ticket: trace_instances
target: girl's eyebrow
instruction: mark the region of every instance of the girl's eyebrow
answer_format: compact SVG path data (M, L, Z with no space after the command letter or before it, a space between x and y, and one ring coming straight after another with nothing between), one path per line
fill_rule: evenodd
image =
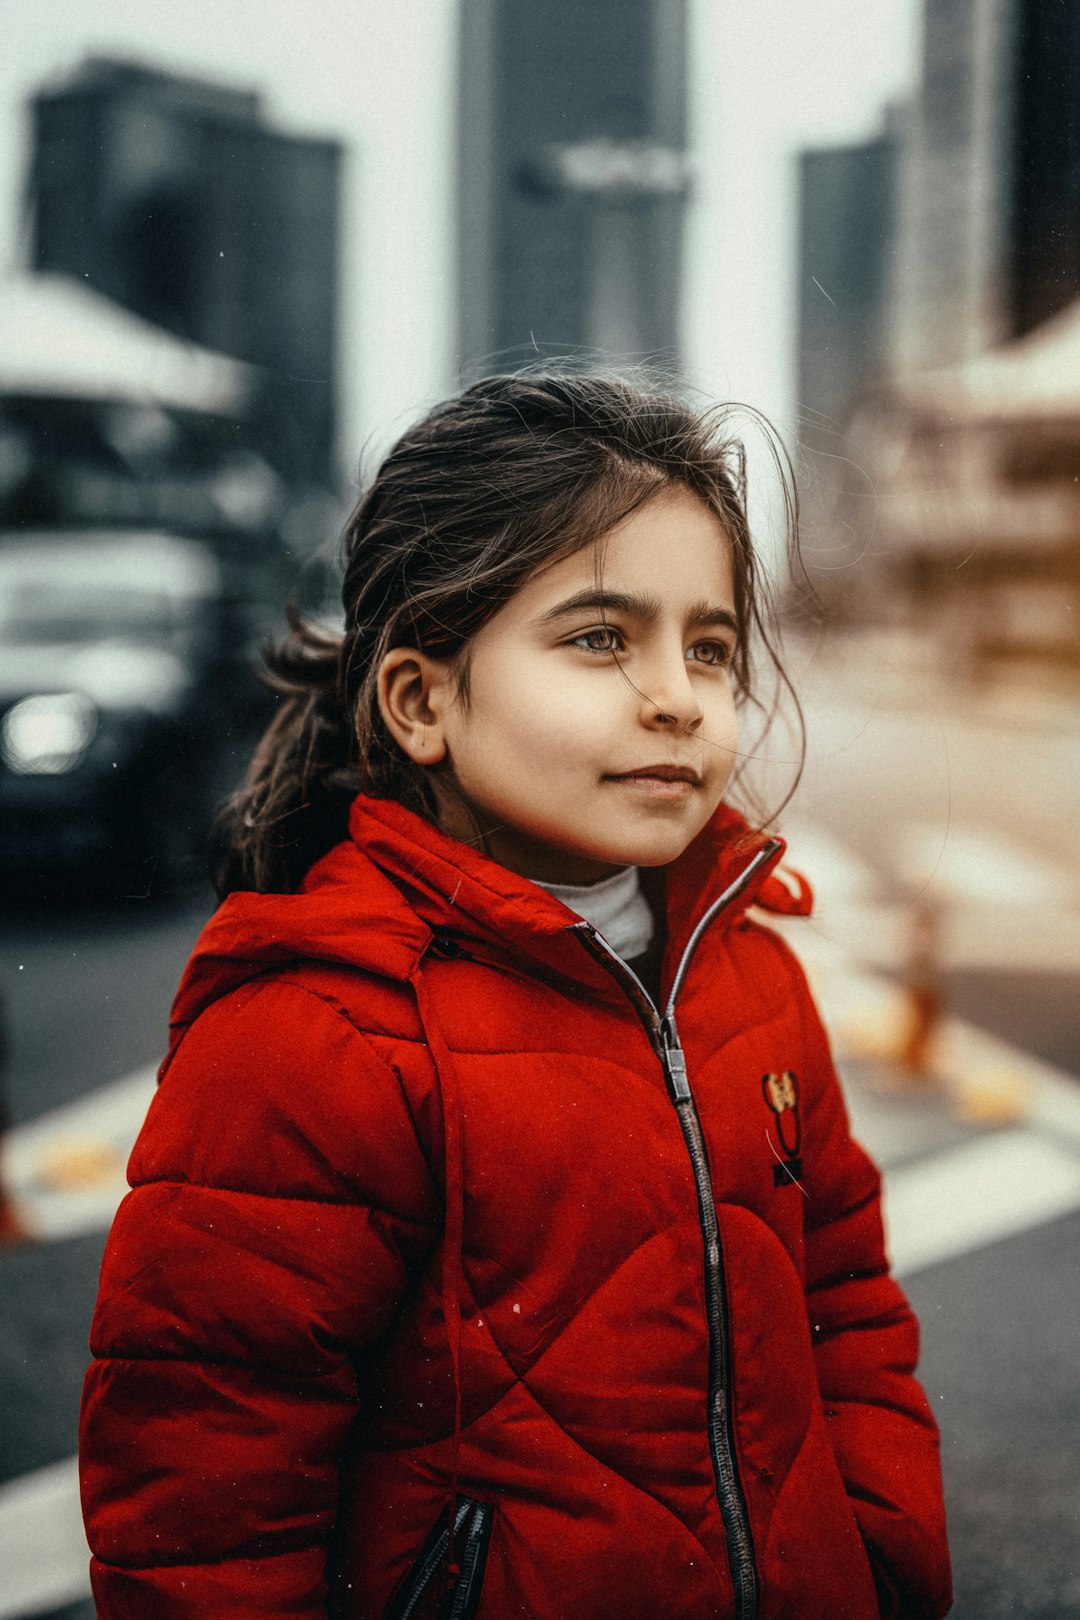
M652 624L662 615L662 604L657 597L644 593L627 593L587 588L556 604L538 617L535 623L544 625L565 616L591 610L621 613ZM686 616L687 627L707 624L724 626L738 633L739 626L736 616L730 608L701 600L693 604Z
M537 624L544 624L564 616L590 610L619 612L650 622L656 621L663 609L658 598L644 593L629 593L609 591L593 587L584 589L558 603L537 618Z
M705 625L721 625L738 634L740 628L738 619L732 608L713 604L704 598L692 605L686 619L687 628Z

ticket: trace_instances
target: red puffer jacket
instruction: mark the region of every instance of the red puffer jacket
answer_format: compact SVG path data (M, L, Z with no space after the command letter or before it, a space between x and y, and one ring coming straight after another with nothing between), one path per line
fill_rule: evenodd
M669 935L661 1012L594 931L549 896L391 803L357 800L351 838L318 863L298 896L234 894L208 924L176 999L173 1040L106 1252L84 1404L83 1489L99 1615L126 1619L452 1616L452 1620L869 1619L942 1615L950 1594L935 1425L913 1373L917 1326L884 1261L875 1169L852 1140L824 1038L795 960L747 905L794 909L789 890L770 872L782 849L723 811L668 874Z

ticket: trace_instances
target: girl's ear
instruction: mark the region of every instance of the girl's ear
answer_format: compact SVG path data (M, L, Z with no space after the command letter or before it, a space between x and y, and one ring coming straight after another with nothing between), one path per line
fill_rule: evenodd
M451 673L447 665L411 648L394 648L383 657L378 674L378 703L383 720L395 741L415 763L426 766L438 765L445 757L448 750L442 718L452 697Z

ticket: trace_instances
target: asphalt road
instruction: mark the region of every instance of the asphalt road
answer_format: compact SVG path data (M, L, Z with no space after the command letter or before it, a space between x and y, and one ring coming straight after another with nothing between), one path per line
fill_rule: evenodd
M943 1462L956 1588L955 1620L1074 1620L1080 1612L1080 1382L1077 1377L1077 1352L1080 1345L1080 1215L1075 1215L915 1275L905 1283L923 1330L921 1374L943 1432Z
M987 968L953 972L946 976L945 991L948 1005L955 1014L977 1024L1068 1073L1080 1076L1080 1017L1077 1012L1079 995L1077 974L1064 969L1042 973Z
M85 910L72 906L9 914L0 925L0 983L4 990L10 1054L4 1082L10 1116L18 1125L160 1058L165 1046L169 1003L192 943L213 902L207 890L168 905L133 902ZM86 1343L105 1235L96 1233L53 1243L0 1250L0 1275L6 1307L0 1315L0 1481L56 1461L73 1452L78 1395L87 1358Z
M4 1084L13 1124L28 1120L160 1057L165 1049L169 1006L190 948L214 902L208 887L170 902L119 901L110 907L49 906L9 911L0 924L0 989L4 996L11 1056Z

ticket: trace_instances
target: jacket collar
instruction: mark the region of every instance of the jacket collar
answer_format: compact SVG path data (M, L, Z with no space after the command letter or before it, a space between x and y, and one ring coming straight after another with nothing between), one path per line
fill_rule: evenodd
M259 974L297 960L316 960L360 968L402 981L410 979L430 947L451 955L454 951L561 980L567 978L603 997L620 994L609 973L584 950L572 931L579 919L551 895L394 802L360 795L351 806L349 837L315 864L298 894L233 893L224 901L204 929L181 982L173 1008L173 1045L203 1007ZM732 809L723 806L667 873L668 956L677 958L709 904L747 867L767 840ZM776 850L715 926L727 926L753 902L788 912L810 910L808 889L793 895L772 872L784 851L778 840Z
M433 936L479 956L522 954L556 971L581 979L583 953L569 931L580 919L545 890L499 865L473 847L460 843L395 802L360 796L354 801L350 819L350 838L402 891L415 915L427 925ZM773 843L774 851L724 916L725 925L756 902L782 911L809 910L809 892L804 886L797 898L772 874L784 851L783 842L750 828L743 816L723 805L666 875L668 954L678 957L707 908L752 862L765 845ZM601 969L600 984L608 988L611 978Z

